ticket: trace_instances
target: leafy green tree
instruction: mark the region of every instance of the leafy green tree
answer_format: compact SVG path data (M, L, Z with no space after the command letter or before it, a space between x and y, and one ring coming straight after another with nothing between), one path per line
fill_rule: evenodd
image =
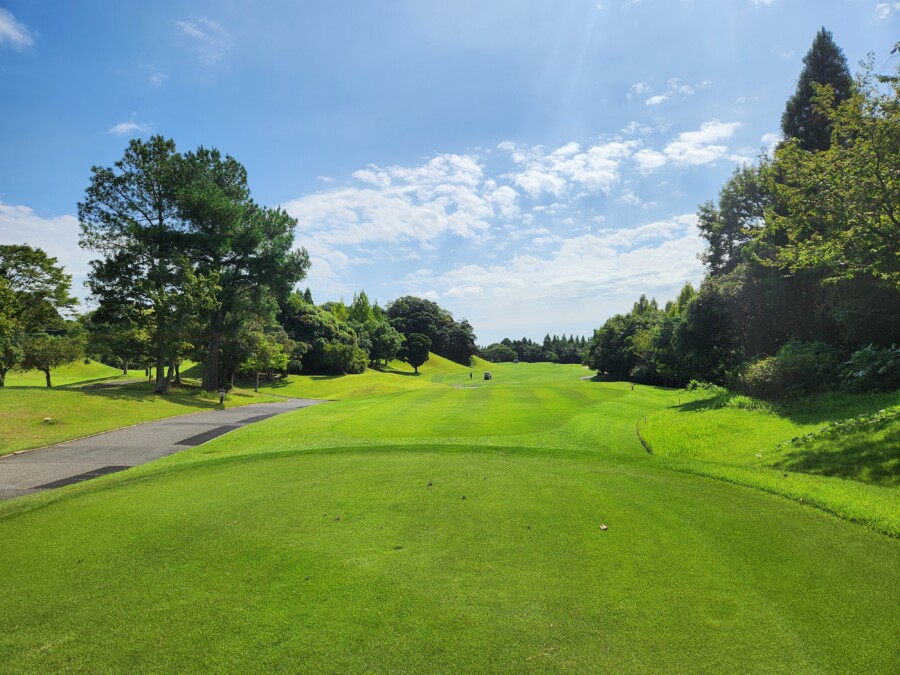
M768 161L763 157L758 166L743 165L736 169L719 193L718 206L709 201L701 205L698 212L698 227L702 236L707 240L708 246L701 257L712 275L725 274L734 269L741 260L746 258L744 251L763 227L766 208L771 204L771 198L767 183Z
M133 366L145 364L152 347L147 314L135 311L130 307L121 307L113 314L105 313L101 310L92 311L80 316L78 320L84 327L87 334L86 352L93 358L104 363L118 365L126 375Z
M74 362L83 358L84 343L82 336L78 333L76 324L71 324L67 335L62 336L50 335L46 333L38 333L30 334L24 339L22 360L18 367L22 370L39 370L45 374L46 384L48 388L52 386L51 377L51 370Z
M878 79L873 75L870 62L868 70L861 76L854 93L841 102L829 88L819 88L814 106L832 127L834 143L820 152L808 153L799 142L788 142L776 152L775 160L780 179L775 186L780 208L770 214L769 233L780 234L785 241L775 254L779 264L792 271L813 270L821 273L827 282L871 276L895 291L900 290L900 256L896 253L900 234L900 128L900 79L888 80L885 87L879 88Z
M231 156L223 157L218 150L202 148L185 154L178 171L177 211L185 224L185 246L199 275L217 280L213 290L214 301L208 316L208 344L202 388L210 392L219 388L219 353L229 317L247 303L258 305L270 298L285 299L295 284L304 278L309 265L309 257L304 249L292 250L296 220L279 208L272 209L258 205L251 199L245 168Z
M327 372L341 374L357 374L365 371L368 360L368 354L354 343L329 342L324 345L323 352L323 363Z
M13 305L15 297L6 278L0 276L0 387L4 386L6 374L21 360L22 352L21 347L24 337L20 322L16 321L9 310Z
M374 319L374 313L367 295L363 289L359 294L354 294L353 301L350 306L348 312L347 320L359 324L364 324L368 321Z
M838 105L851 95L853 85L845 56L839 46L834 42L832 34L823 27L816 35L810 49L803 59L804 66L799 77L795 92L787 102L781 121L781 127L785 140L795 139L800 148L807 151L819 151L827 149L831 144L831 131L832 123L827 112L821 104L816 104L815 99L818 93L816 85L826 85L831 88L833 94L832 105Z
M386 313L393 327L406 336L416 333L428 336L431 341L432 350L439 355L457 362L467 365L471 362L471 357L477 352L476 339L472 326L464 319L459 322L455 321L451 313L432 301L412 296L404 296L392 302L387 306Z
M518 353L511 347L503 344L495 343L481 350L483 358L493 363L512 362L518 358Z
M426 362L429 358L429 352L431 345L431 340L427 335L416 333L412 333L406 337L399 355L405 361L414 367L415 374L418 374L418 368Z
M155 391L166 394L169 384L164 367L176 356L172 351L189 324L189 317L197 314L217 290L217 274L206 271L197 273L185 253L188 249L187 224L183 218L179 194L181 187L181 158L176 151L174 142L156 135L147 141L133 138L121 159L111 168L94 167L84 201L77 205L81 228L80 246L100 254L100 258L91 262L88 284L94 297L111 313L125 306L152 314L151 336L156 373Z
M402 346L402 335L393 328L387 320L374 318L363 324L363 330L368 339L369 349L369 358L371 362L376 363L380 362L386 365L397 356Z
M356 335L349 325L335 318L331 312L307 303L301 293L295 292L281 305L280 322L291 339L298 343L291 358L295 361L302 360L303 371L311 374L332 373L355 373L364 371L367 358L366 353L359 347ZM348 345L348 349L337 349L332 345Z
M0 245L0 386L4 386L6 373L20 362L24 354L24 342L27 335L43 333L48 330L61 328L65 325L62 313L70 313L77 303L76 299L70 295L71 279L57 263L57 259L49 256L42 250L25 245Z
M245 325L241 335L241 341L244 352L244 357L240 367L242 372L252 373L255 377L255 384L254 391L259 391L259 382L261 373L270 376L274 370L285 370L291 353L294 347L293 341L289 339L280 327L267 330L260 322L252 322Z

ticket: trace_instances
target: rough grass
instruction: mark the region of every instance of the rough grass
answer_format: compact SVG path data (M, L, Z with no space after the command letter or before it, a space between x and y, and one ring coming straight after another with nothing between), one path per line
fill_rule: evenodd
M448 368L441 383L395 374L399 389L280 415L154 463L82 484L0 504L0 663L10 672L90 671L513 672L897 672L900 635L900 541L774 495L667 469L662 458L645 454L635 432L635 421L673 404L671 391L579 380L584 369L546 364L491 365L495 380L468 385L468 371ZM341 396L366 391L361 378L341 391L337 379L324 383Z
M663 460L667 466L754 487L809 504L900 538L900 422L895 418L887 424L853 425L838 429L838 433L822 433L830 422L895 409L900 402L900 393L861 396L838 395L782 406L773 406L726 393L682 392L672 395L672 404L643 418L638 427L648 449Z

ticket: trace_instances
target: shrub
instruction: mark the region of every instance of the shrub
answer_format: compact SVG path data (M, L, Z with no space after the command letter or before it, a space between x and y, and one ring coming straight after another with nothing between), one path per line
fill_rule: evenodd
M338 374L356 374L364 372L368 362L368 354L356 345L336 342L326 343L324 350L324 365L327 372Z
M738 379L738 387L742 392L751 396L763 398L787 398L823 392L835 383L838 367L837 354L833 347L821 342L804 342L792 340L780 348L775 356L762 358L747 364Z
M853 353L850 358L845 364L844 382L850 390L860 392L880 390L887 391L900 388L900 349L895 344L888 348L881 348L871 345Z

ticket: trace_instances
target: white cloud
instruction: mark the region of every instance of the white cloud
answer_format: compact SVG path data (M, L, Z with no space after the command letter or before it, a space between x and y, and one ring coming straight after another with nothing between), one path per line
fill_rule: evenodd
M888 18L893 10L900 11L900 2L887 3L886 2L877 4L874 9L876 19L880 21Z
M773 4L775 0L750 0L750 2L753 6L757 8Z
M638 141L612 141L592 146L584 150L577 143L571 142L548 154L539 145L524 151L517 149L512 152L513 161L527 165L523 171L510 174L508 177L512 183L534 199L546 194L558 197L568 192L573 185L590 193L607 193L619 179L621 162L630 156L639 145Z
M370 187L347 187L315 193L283 204L284 208L300 221L300 233L328 247L353 246L367 242L390 243L414 241L421 245L447 234L471 239L490 229L489 221L498 216L509 216L516 212L516 192L509 186L498 187L493 181L483 181L483 169L473 156L447 154L440 155L417 167L393 167L381 168L374 165L352 174Z
M706 88L711 82L704 80L693 84L687 83L682 83L680 79L676 77L672 77L667 80L666 89L664 93L648 97L645 101L645 105L650 106L656 106L670 99L675 95L679 95L683 98L694 95L698 89ZM647 91L653 91L648 88Z
M746 161L744 157L729 153L727 146L717 142L730 138L741 123L736 122L723 122L713 120L701 124L699 130L680 133L660 151L644 148L635 153L634 158L641 173L647 174L668 164L679 166L694 166L714 163L720 159L726 158L736 161Z
M715 141L724 140L731 137L740 124L736 122L726 123L714 120L709 122L702 123L699 130L679 133L675 140L668 144L664 151L667 157L676 165L687 166L710 163L726 156L727 150L726 146L715 144Z
M148 124L135 122L134 120L125 122L121 122L115 125L108 130L108 133L119 135L123 135L146 134L151 132L151 128Z
M362 182L367 183L384 188L390 186L390 178L386 172L382 171L374 171L370 169L362 169L352 173L353 177Z
M697 234L695 214L686 214L634 227L610 228L554 242L557 248L541 256L523 252L500 264L478 264L462 265L442 273L420 269L404 278L404 285L411 292L424 288L436 291L440 297L459 300L469 318L482 334L505 335L534 333L534 315L539 312L543 325L574 330L573 317L579 317L585 333L613 313L627 309L641 293L658 294L661 299L674 297L685 281L695 282L702 276L702 264L696 259L703 243Z
M771 53L784 60L790 59L795 56L796 52L792 50L786 50L781 47L777 45L772 48Z
M648 201L650 202L644 201L637 196L633 191L625 189L622 193L616 200L616 202L645 209L656 207L656 202Z
M634 158L637 164L638 170L643 174L645 174L662 167L667 163L667 159L664 153L654 150L644 148L635 153Z
M647 85L643 82L639 81L631 85L629 89L626 93L626 98L631 99L635 95L640 95L652 92L652 88Z
M31 46L34 40L31 34L25 25L18 21L12 13L5 9L0 8L0 44L9 42L13 47L20 48Z
M223 57L230 44L230 35L227 30L215 21L204 16L195 22L185 21L176 21L175 24L181 34L189 40L198 59L205 65L214 65Z
M652 128L646 125L633 120L632 119L625 127L621 129L621 133L625 135L648 135L652 130Z
M771 148L782 140L782 134L779 132L769 132L764 134L760 139L764 147Z
M446 299L448 309L497 331L533 331L535 311L540 311L541 322L559 329L581 316L592 327L614 311L626 309L641 292L657 293L661 299L675 296L685 280L697 281L703 270L695 255L702 249L693 214L633 225L633 216L608 228L618 212L636 214L657 204L641 200L643 176L659 169L698 166L738 157L728 145L740 123L710 120L659 143L651 143L652 136L620 136L587 143L567 142L552 147L523 145L507 139L481 154L441 154L411 166L368 165L354 172L352 184L318 192L282 204L298 220L297 245L307 247L313 262L308 282L315 295L346 296L351 280L366 277L362 265L390 267L378 286L399 294L406 292ZM411 260L429 261L407 277ZM525 306L518 300L535 296L539 304ZM625 128L645 134L649 131L636 123ZM612 206L608 219L601 214L605 205ZM464 259L475 264L446 267ZM512 172L500 172L512 159ZM615 202L636 208L622 210ZM685 86L673 80L671 87Z
M161 86L169 77L168 75L160 72L155 72L150 75L148 79L149 83L153 86Z

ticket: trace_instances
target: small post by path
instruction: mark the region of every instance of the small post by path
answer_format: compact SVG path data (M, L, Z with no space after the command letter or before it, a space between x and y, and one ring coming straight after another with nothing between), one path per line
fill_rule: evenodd
M224 406L224 397L227 392L224 388L218 391L220 398L219 404Z

